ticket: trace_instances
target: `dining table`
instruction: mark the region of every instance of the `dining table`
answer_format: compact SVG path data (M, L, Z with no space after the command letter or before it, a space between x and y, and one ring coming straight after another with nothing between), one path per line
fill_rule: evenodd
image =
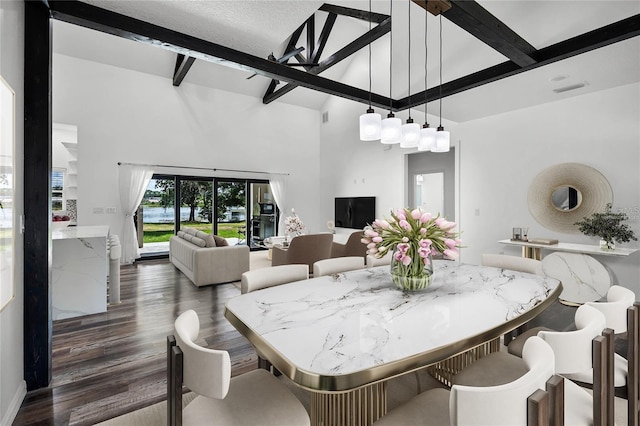
M475 360L500 349L500 337L528 322L552 304L563 290L560 281L554 278L509 270L444 260L434 260L431 284L425 291L408 292L398 289L392 281L388 265L317 277L268 288L234 297L226 302L225 317L275 368L299 386L311 392L310 415L312 425L369 425L386 413L387 407L386 383L391 378L425 368L438 380L450 386L456 373Z

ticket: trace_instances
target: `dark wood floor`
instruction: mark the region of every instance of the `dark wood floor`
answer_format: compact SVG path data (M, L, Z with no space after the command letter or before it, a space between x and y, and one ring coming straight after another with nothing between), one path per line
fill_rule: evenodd
M107 313L54 322L53 335L53 377L49 387L28 393L13 425L53 424L58 425L90 425L159 402L166 397L166 365L165 338L172 332L174 319L186 309L193 309L198 313L201 323L201 334L210 346L230 352L234 376L257 367L257 356L248 342L223 318L224 302L241 292L231 284L220 285L197 288L166 260L140 261L133 266L124 266L121 271L121 305L110 306ZM535 320L535 325L541 324L560 330L572 329L575 309L556 303Z
M248 342L223 318L224 304L229 298L240 294L239 290L231 284L197 288L166 260L140 261L134 266L124 266L121 271L121 304L109 307L107 313L53 322L53 371L51 385L46 388L29 392L13 425L90 425L158 402L166 398L166 336L172 333L174 322L179 313L192 308L198 313L201 323L201 334L210 346L229 351L232 363L232 374L239 374L257 367L257 356Z

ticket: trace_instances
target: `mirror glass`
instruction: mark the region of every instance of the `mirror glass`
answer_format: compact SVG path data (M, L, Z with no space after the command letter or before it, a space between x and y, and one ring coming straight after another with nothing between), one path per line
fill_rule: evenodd
M420 207L425 211L431 212L434 216L438 213L444 214L444 173L440 172L435 173L416 174L415 176L414 186L415 190L414 198L416 207Z
M574 187L567 185L556 188L553 192L551 196L553 205L557 209L561 211L571 211L579 207L582 201L582 193Z

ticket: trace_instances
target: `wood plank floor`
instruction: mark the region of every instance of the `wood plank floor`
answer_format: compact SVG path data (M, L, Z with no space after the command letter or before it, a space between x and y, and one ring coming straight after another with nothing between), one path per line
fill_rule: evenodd
M237 332L223 316L224 303L230 298L241 293L233 284L227 284L197 288L167 260L141 261L132 266L124 266L121 270L121 304L109 307L107 313L53 322L53 359L52 380L49 387L28 393L13 425L90 425L158 402L166 398L166 336L172 333L174 321L181 312L192 308L198 313L201 323L201 334L209 345L230 352L233 375L257 368L257 357L248 341Z
M210 346L229 351L232 363L232 375L240 374L257 367L257 357L248 341L237 332L223 316L224 304L228 299L241 293L233 284L227 284L197 288L166 260L140 261L133 265L121 268L121 304L109 307L107 313L54 322L53 334L53 377L49 387L28 393L13 425L91 425L166 399L166 336L172 332L174 319L186 309L193 309L198 313L202 328L201 335ZM557 303L534 320L534 325L543 325L560 330L572 329L575 309Z

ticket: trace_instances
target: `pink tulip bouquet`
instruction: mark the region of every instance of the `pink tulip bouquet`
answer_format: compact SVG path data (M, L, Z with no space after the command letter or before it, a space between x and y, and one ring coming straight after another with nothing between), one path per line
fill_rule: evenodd
M445 259L458 259L461 241L454 229L457 225L438 215L434 218L430 213L417 209L401 208L391 212L391 219L386 220L376 219L371 225L365 229L362 241L368 248L368 254L373 255L378 258L385 256L389 251L393 251L392 266L392 277L397 285L405 289L414 290L424 289L429 285L432 272L431 257L436 254L442 254ZM409 278L410 283L398 281L407 281L403 278Z

